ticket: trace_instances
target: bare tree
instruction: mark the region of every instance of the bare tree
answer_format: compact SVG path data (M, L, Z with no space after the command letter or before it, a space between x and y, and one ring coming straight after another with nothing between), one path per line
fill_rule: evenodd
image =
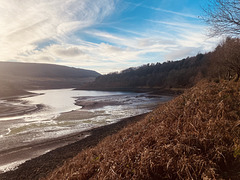
M238 81L240 77L240 50L239 52L240 46L240 39L236 38L230 38L228 37L225 41L218 45L218 46L215 50L212 56L212 59L213 65L216 71L216 73L218 73L219 78L230 79L228 80L233 79L236 81Z
M223 35L238 36L240 35L240 0L209 0L208 6L205 9L204 7L205 15L203 18L207 24L209 24L211 28L210 35L213 36L219 36Z

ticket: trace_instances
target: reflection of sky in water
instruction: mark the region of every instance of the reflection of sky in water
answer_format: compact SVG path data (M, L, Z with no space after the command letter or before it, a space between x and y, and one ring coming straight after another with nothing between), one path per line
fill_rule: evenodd
M80 107L75 105L75 99L77 99L73 97L86 96L105 96L119 94L123 94L121 93L106 92L88 91L74 91L70 89L64 89L60 90L50 90L34 91L34 93L40 93L38 94L45 93L42 95L26 98L24 99L28 101L29 101L33 104L43 104L49 108L46 111L35 114L38 116L41 114L47 119L56 117L58 115L63 112L66 112L79 109ZM30 117L26 117L25 120L31 120L31 115Z
M57 116L61 113L79 109L81 107L74 104L75 102L76 97L87 96L91 97L92 96L105 96L118 95L125 94L125 93L117 92L113 92L91 91L80 91L82 90L77 91L70 89L63 89L59 90L48 90L30 91L34 93L40 94L41 95L24 98L21 100L28 101L30 105L31 104L35 105L40 104L44 104L44 106L48 107L39 112L35 112L31 114L5 118L0 118L0 121L6 120L23 119L26 121L33 121L50 120ZM21 102L15 103L17 102L11 102L11 104L18 105L22 105Z
M82 131L90 128L104 125L115 122L116 120L148 112L160 101L159 97L153 98L148 98L142 94L132 93L112 92L90 91L77 91L70 89L63 89L59 90L48 90L34 91L34 93L42 94L41 95L24 98L21 99L30 103L28 104L42 104L47 107L40 111L25 115L8 118L1 118L0 123L5 123L4 126L0 127L0 132L4 132L0 137L0 149L6 149L10 147L22 145L22 143L28 143L32 141L62 136L71 133ZM116 105L109 105L95 109L85 110L86 109L81 110L81 107L74 104L76 99L78 97L84 101L93 102L106 102L113 101L119 103ZM74 110L84 111L95 115L94 117L90 116L86 119L72 120L65 119L55 120L56 117L60 115L60 113L73 111ZM14 141L14 145L10 143Z

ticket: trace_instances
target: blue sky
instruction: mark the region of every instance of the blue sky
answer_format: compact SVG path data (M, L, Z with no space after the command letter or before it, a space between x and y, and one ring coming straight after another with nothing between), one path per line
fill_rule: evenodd
M215 38L209 38L207 35L207 27L198 17L203 14L201 7L206 6L207 0L134 0L99 0L95 1L91 0L13 0L0 0L0 61L7 61L29 62L44 63L50 63L95 70L103 74L111 72L120 71L127 68L149 63L163 62L169 60L177 60L189 56L210 51L215 47L219 40Z

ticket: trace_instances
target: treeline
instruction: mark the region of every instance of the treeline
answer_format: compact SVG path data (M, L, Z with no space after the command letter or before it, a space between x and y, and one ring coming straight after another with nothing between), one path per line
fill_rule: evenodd
M95 81L92 85L94 87L101 87L110 88L114 87L119 88L137 88L135 87L144 88L152 88L156 87L160 88L183 87L188 87L193 85L198 79L206 76L207 74L208 59L209 54L199 54L194 57L190 57L177 61L170 61L162 63L150 64L144 65L139 67L126 69L121 72L120 73L116 72L101 76L97 77Z
M240 39L238 38L232 38L228 37L228 38L217 46L210 59L211 65L209 68L209 74L210 78L221 79L231 80L238 81L240 77Z
M101 76L97 77L95 81L89 86L92 88L100 89L137 88L161 88L165 89L174 88L186 88L191 87L197 83L200 80L204 78L208 78L217 80L222 78L226 79L230 79L235 78L236 73L239 79L240 67L239 59L240 57L240 40L236 38L228 38L216 47L217 48L212 52L207 53L203 54L199 54L193 57L189 57L181 60L175 61L170 61L162 63L150 64L144 65L139 67L126 69L121 72L116 72Z

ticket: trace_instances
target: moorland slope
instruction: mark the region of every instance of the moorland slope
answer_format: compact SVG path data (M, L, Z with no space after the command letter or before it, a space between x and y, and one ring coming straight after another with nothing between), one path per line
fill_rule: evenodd
M195 86L173 100L165 104L160 106L145 118L134 125L129 126L116 134L106 138L95 147L83 151L50 174L47 179L150 179L213 179L218 178L229 179L240 179L240 113L239 109L240 105L240 83L236 82L222 81L218 83L202 81Z

